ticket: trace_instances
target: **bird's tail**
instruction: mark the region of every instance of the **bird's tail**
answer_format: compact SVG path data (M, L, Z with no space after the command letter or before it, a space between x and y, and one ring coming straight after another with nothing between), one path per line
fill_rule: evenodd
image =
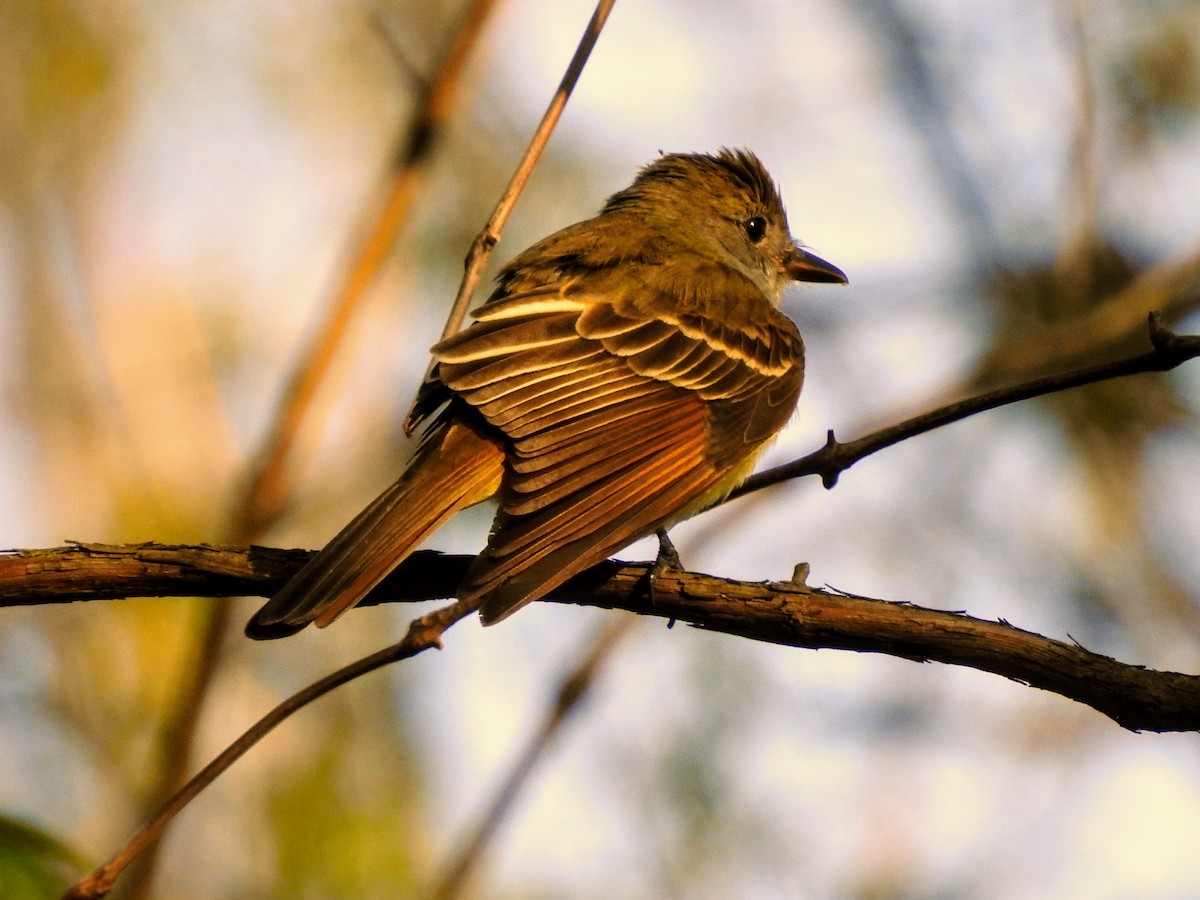
M505 456L499 439L470 422L457 417L435 428L410 462L404 474L343 529L257 612L245 628L246 635L254 639L272 639L293 634L313 622L323 628L359 601L410 554L413 549L456 512L490 497L498 490Z

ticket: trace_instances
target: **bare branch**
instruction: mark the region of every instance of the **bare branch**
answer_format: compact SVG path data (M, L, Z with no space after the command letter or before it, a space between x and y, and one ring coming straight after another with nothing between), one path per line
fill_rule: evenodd
M990 622L960 613L825 591L793 583L752 584L670 571L656 579L653 604L638 587L646 567L625 566L612 575L586 603L682 621L707 630L795 647L876 652L923 662L930 661L973 668L1052 692L1092 707L1131 731L1200 731L1200 676L1150 670L1096 654L1075 643L1061 642L1014 627L1006 621Z
M729 495L729 500L802 475L819 474L826 488L833 488L842 472L865 457L902 441L987 410L1083 385L1130 375L1169 370L1200 355L1200 336L1181 336L1169 331L1156 311L1148 316L1152 350L1138 355L1037 378L985 393L940 407L847 443L837 442L832 431L828 432L826 446L799 459L756 474Z
M1000 622L988 622L963 614L821 590L796 583L747 583L694 573L667 571L656 578L653 603L647 599L644 582L649 565L607 561L567 581L548 600L614 609L686 622L704 629L793 647L853 650L976 668L1046 690L1090 706L1130 730L1200 731L1200 676L1156 671L1125 663ZM307 559L308 552L163 545L99 546L80 545L56 550L16 551L0 556L0 606L76 600L183 593L197 596L268 595ZM420 551L409 558L365 600L362 605L435 599L452 595L472 558Z
M488 221L471 246L464 262L464 275L443 330L443 337L449 337L460 329L483 271L515 205L541 155L576 84L616 0L599 0L572 58L526 151L509 184ZM411 435L418 423L411 409L405 423L405 432ZM432 368L431 363L424 380L428 381Z
M644 581L648 568L607 561L569 580L549 600L615 608L687 622L697 627L789 646L878 652L920 661L937 661L991 672L1087 704L1130 730L1200 731L1200 676L1155 671L1127 664L999 622L987 622L962 614L812 589L801 583L753 584L670 570L656 578L653 603L647 601ZM0 606L118 597L186 594L198 596L271 594L302 564L309 554L256 548L178 547L150 544L121 547L82 544L57 550L19 551L0 555ZM1200 354L1200 337L1174 335L1155 312L1150 315L1151 352L1033 380L949 405L843 445L831 437L823 450L754 478L740 494L801 474L819 473L830 488L848 465L882 448L985 409L1105 379L1169 369ZM101 897L140 851L153 845L174 815L275 725L310 701L361 674L439 644L443 630L472 610L457 602L413 622L403 642L348 666L280 704L172 797L158 815L100 869L71 889L67 897ZM362 604L450 596L471 559L425 553L414 554ZM447 882L453 886L457 872L465 873L500 812L494 812L479 830ZM518 784L548 738L543 733L510 779ZM551 735L573 702L563 702L545 725ZM509 792L504 791L493 808L502 812Z

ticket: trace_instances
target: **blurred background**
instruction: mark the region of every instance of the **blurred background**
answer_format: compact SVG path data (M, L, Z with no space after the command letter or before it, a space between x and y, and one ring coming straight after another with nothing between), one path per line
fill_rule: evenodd
M317 548L397 474L411 448L399 428L460 277L463 255L500 194L592 11L589 2L496 1L470 50L462 84L406 216L287 457L281 506L246 525L246 487L290 377L377 216L419 99L459 31L468 3L349 0L143 3L23 2L0 4L0 545L43 548L68 541L228 541ZM492 268L537 238L591 214L660 151L753 147L781 184L795 234L850 275L848 289L802 288L784 301L809 343L809 378L796 421L770 453L776 463L816 450L830 427L843 439L981 388L1145 347L1145 312L1160 307L1181 331L1200 323L1200 5L1192 0L733 0L622 0L495 255ZM584 705L548 749L466 892L474 897L993 897L1182 898L1200 895L1200 737L1129 733L1083 706L978 672L859 654L789 650L643 621L622 636ZM687 567L732 577L781 580L807 560L813 584L992 617L1149 667L1200 673L1200 366L1193 364L982 415L868 458L827 492L811 477L756 494L672 532ZM154 875L131 873L122 897L403 897L427 892L543 717L558 682L616 613L536 604L496 629L462 622L434 652L354 683L289 720L187 809L170 832ZM235 601L226 621L211 601L160 599L0 611L0 896L49 897L115 850L154 806L184 743L191 772L293 689L401 636L411 608L359 610L329 629L262 646L239 635L257 599ZM486 508L455 519L429 546L475 553L491 519ZM201 706L194 685L207 660L215 670ZM634 545L623 558L651 558L653 545Z

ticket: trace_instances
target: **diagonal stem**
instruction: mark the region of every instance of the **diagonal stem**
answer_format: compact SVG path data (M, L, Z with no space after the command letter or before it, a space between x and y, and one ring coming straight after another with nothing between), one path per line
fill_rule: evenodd
M1150 338L1154 348L1144 354L1088 366L1029 380L951 403L847 443L837 442L831 429L828 433L827 443L819 450L793 461L756 474L731 493L729 500L786 480L810 474L819 474L826 488L832 488L843 471L867 456L905 440L987 410L1079 386L1129 375L1168 370L1200 355L1200 336L1177 335L1165 328L1157 311L1149 315Z
M120 875L140 853L155 844L174 817L220 775L278 725L305 706L340 686L389 664L410 658L428 649L441 647L441 637L448 628L472 612L476 604L456 602L412 621L404 640L355 661L288 697L260 719L174 793L157 813L121 848L96 870L69 888L63 895L63 900L91 900L107 895Z
M525 152L506 189L488 221L473 243L464 261L464 274L443 330L443 337L449 337L460 329L483 271L495 246L557 123L607 20L615 0L599 0L572 58ZM410 435L419 423L414 404L405 422L405 432ZM423 383L429 383L433 368L431 361Z

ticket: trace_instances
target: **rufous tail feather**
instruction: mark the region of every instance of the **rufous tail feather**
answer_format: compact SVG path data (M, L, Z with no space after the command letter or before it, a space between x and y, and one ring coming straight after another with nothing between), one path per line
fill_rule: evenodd
M490 497L497 491L503 470L504 453L499 439L472 422L457 417L436 428L420 448L401 477L369 505L262 607L246 626L246 635L257 640L289 636L312 622L322 628L360 601L429 535L458 511Z

